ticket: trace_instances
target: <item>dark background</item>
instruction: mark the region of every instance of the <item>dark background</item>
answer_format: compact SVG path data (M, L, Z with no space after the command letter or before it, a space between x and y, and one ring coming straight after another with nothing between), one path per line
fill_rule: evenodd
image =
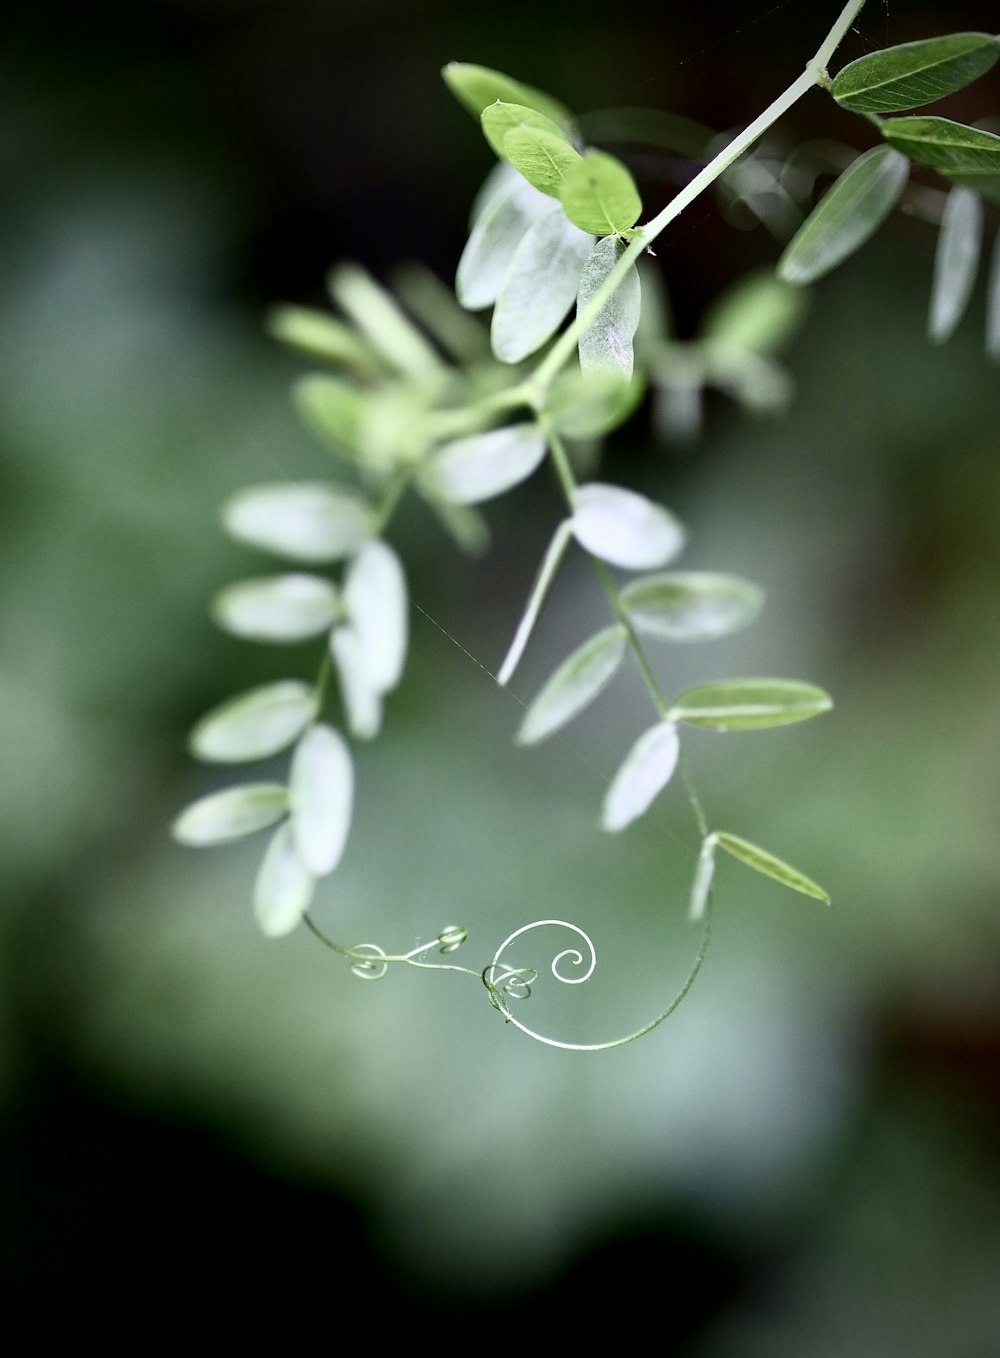
M451 58L490 64L552 91L577 111L648 104L725 129L748 121L791 80L834 18L834 4L656 6L276 3L272 0L156 0L143 4L37 4L5 19L0 56L1 535L4 887L0 901L0 1088L5 1312L42 1324L71 1304L85 1324L116 1328L133 1308L183 1321L198 1301L237 1328L265 1316L357 1317L383 1334L438 1333L519 1342L540 1318L566 1328L642 1319L668 1354L989 1355L1000 1348L998 1176L997 671L997 372L982 358L983 284L960 334L940 352L923 339L934 233L899 218L868 251L815 290L811 317L788 360L799 390L787 421L762 425L713 400L704 441L682 457L650 446L647 412L613 445L609 473L679 506L703 567L739 570L768 585L773 620L712 665L803 674L833 690L839 706L828 727L704 750L705 782L722 819L801 863L834 890L830 915L733 875L707 976L673 1023L621 1055L567 1058L520 1043L486 1006L417 975L363 988L302 938L266 945L252 933L249 857L186 854L165 842L170 817L203 786L182 752L186 728L226 693L274 675L274 660L212 632L203 599L251 563L217 532L216 504L245 481L323 473L322 457L292 419L285 391L298 366L263 339L259 317L275 299L321 304L323 273L334 259L357 258L379 275L412 258L451 278L489 150L437 75ZM639 709L635 692L544 763L507 751L516 712L430 623L414 619L413 679L362 771L375 789L344 884L345 935L406 942L468 912L485 938L604 893L594 914L625 973L589 1013L603 1033L628 1026L622 993L654 1013L664 957L688 955L681 897L691 857L680 804L625 846L592 843L592 806ZM554 508L543 487L495 510L496 554L467 571L415 511L400 524L416 601L490 668L501 654ZM726 284L779 252L767 232L736 232L700 202L656 246L682 335ZM994 6L869 3L841 58L887 43L996 23ZM781 136L870 142L869 130L816 92L793 111ZM582 578L568 581L562 611L520 691L527 694L596 605ZM950 101L951 117L996 116L996 73ZM639 178L650 212L666 200L653 160ZM648 922L666 892L673 922Z

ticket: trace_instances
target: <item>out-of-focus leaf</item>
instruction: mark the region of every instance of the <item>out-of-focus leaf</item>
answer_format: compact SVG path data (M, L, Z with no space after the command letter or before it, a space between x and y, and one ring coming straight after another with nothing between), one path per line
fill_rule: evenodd
M426 467L425 482L444 498L460 504L474 504L503 493L530 476L545 456L546 444L540 429L533 423L522 423L453 441L434 450Z
M490 68L467 63L451 62L442 69L443 78L453 93L475 118L479 118L486 107L498 101L523 105L543 114L561 126L569 126L572 120L566 108L550 95Z
M592 238L571 224L556 206L532 225L519 243L497 298L491 324L491 345L496 357L505 363L517 363L539 349L557 330L570 308L576 295L583 266L591 251Z
M599 368L586 371L566 368L554 381L545 404L545 415L557 432L570 439L600 438L623 424L634 412L645 393L645 383L637 373L628 381L614 368Z
M273 338L293 349L314 358L321 359L346 368L360 376L368 377L379 373L381 365L373 349L354 331L337 318L315 309L287 305L273 309L266 318L266 329Z
M498 673L497 680L502 687L507 684L518 664L543 604L572 536L572 526L570 520L564 520L558 527L545 553L522 616L507 654Z
M764 602L763 590L750 582L731 575L703 572L673 572L642 578L631 583L621 592L621 599L635 627L646 634L671 641L702 641L724 636L746 627L756 618Z
M405 574L397 553L386 542L375 539L364 546L348 567L343 584L343 598L346 612L359 642L369 682L377 693L384 694L398 685L405 661L408 635L408 606Z
M681 551L685 540L684 529L670 512L639 494L619 487L595 482L579 488L574 494L572 523L574 536L585 549L603 560L628 569L646 569L665 565Z
M229 842L251 834L274 824L287 814L289 807L289 791L281 784L258 783L229 788L206 796L189 805L176 819L172 828L173 837L182 844L195 847L205 847Z
M697 864L689 901L689 917L693 923L699 921L704 915L711 891L715 868L715 855L716 839L715 835L707 835L704 840Z
M983 229L983 211L981 199L973 190L957 186L948 193L937 244L928 326L929 337L933 342L943 343L951 336L962 318L971 297L981 254Z
M574 163L567 166L561 183L559 196L566 214L574 224L593 235L604 236L625 231L634 226L642 211L642 202L632 176L623 164L612 155L597 151L590 151Z
M362 431L366 410L366 395L357 387L342 379L321 374L309 374L298 379L293 386L293 401L303 421L327 443L331 444L339 452L357 456L362 450Z
M715 833L714 837L719 847L752 869L777 881L796 891L829 904L831 898L823 888L790 865L767 851L737 836L721 831Z
M840 264L866 242L884 221L901 197L910 169L905 157L889 147L875 147L856 159L827 192L785 249L777 266L778 277L788 283L803 284L813 282Z
M987 356L995 362L1000 362L1000 232L995 239L991 258L987 302L986 343Z
M785 725L808 719L830 710L833 706L832 699L824 690L804 682L772 679L739 679L701 685L687 690L678 696L669 713L670 720L726 731L754 729Z
M701 336L711 343L761 355L769 355L777 352L788 343L801 323L807 306L806 295L799 289L776 279L770 271L749 275L729 289L708 309L701 328Z
M483 208L475 222L459 262L456 278L456 294L462 306L472 310L484 308L494 303L505 279L518 246L531 225L542 215L552 210L551 200L516 174L504 180Z
M215 762L242 762L268 757L292 744L316 714L316 694L312 686L297 680L286 680L255 688L234 697L214 709L199 721L191 733L189 745L193 754L203 760Z
M263 642L294 643L322 633L331 626L339 611L339 597L336 589L329 581L308 574L286 574L239 582L219 592L213 599L211 613L218 625L233 635Z
M371 514L368 504L359 496L343 488L324 483L275 483L245 488L230 498L223 507L222 516L224 527L234 537L249 544L295 560L319 563L342 559L355 553L371 535Z
M481 124L485 137L497 156L502 159L511 160L505 145L505 138L515 128L522 127L544 133L572 152L571 147L556 122L531 107L513 102L497 101L484 108L481 115ZM530 182L534 182L529 175L524 175Z
M626 379L631 378L633 365L633 341L639 322L641 307L641 288L637 270L632 266L579 338L580 366L586 371L605 369L617 371ZM626 248L622 242L612 236L598 242L584 266L577 298L577 316L584 310L604 283Z
M268 846L256 878L254 890L254 910L260 928L267 937L276 938L286 935L299 923L310 905L315 889L315 879L303 863L297 851L290 825L286 823L278 828Z
M318 725L311 728L299 742L292 760L289 788L292 833L297 850L304 864L314 876L321 877L333 871L341 859L349 831L353 804L353 765L348 747L338 732L326 725Z
M392 275L392 283L404 304L450 354L459 366L468 366L480 359L487 359L489 354L488 336L479 319L468 315L458 302L453 291L432 270L419 263L412 262L399 267Z
M341 625L331 630L330 649L337 671L348 729L355 738L365 740L373 739L380 730L382 718L382 705L381 696L373 684L367 668L366 657L361 639L352 625Z
M517 743L524 745L537 743L560 729L590 704L610 681L624 657L626 636L624 628L618 625L596 634L572 653L556 670L530 705L517 736Z
M423 486L418 482L417 487L426 500L444 530L464 552L474 556L480 556L488 550L491 542L490 532L484 516L472 506L453 503L432 493L433 487Z
M541 192L558 199L568 169L581 159L579 153L557 130L549 131L536 125L513 126L505 135L503 140L504 156L526 180Z
M995 36L979 32L963 32L896 46L865 55L843 68L832 81L830 92L843 107L859 112L881 114L911 109L940 99L970 84L994 65L1000 55L1000 46Z
M660 722L642 735L632 748L616 774L606 795L602 815L602 827L609 832L621 831L646 811L660 791L667 785L676 767L680 749L676 726L671 722Z
M335 266L329 275L328 286L333 301L351 318L373 347L391 367L418 380L439 372L442 365L438 355L419 330L405 315L393 296L373 280L364 269L354 263Z
M975 190L994 201L1000 201L1000 136L939 117L896 117L883 123L881 130L886 140L901 153L936 170L953 182Z

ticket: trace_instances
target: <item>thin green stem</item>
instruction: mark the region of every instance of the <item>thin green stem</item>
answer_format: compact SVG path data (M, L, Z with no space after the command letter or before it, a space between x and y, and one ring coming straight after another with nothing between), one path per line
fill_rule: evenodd
M849 0L824 41L801 75L682 189L650 222L640 227L617 263L586 305L561 335L528 382L538 398L543 397L551 382L574 352L580 337L597 316L615 290L644 251L681 212L693 202L808 91L827 82L826 65L863 6L866 0Z

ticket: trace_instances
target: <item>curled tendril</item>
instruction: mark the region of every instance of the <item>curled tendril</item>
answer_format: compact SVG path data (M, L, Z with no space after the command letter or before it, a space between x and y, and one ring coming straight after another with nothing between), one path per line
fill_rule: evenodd
M355 976L364 980L380 980L388 970L387 954L378 944L365 943L352 946L345 954L351 959L350 970Z

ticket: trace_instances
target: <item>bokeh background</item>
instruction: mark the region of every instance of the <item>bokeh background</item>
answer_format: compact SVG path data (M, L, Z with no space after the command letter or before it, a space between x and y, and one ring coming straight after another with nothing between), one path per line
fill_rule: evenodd
M714 947L696 988L668 1026L618 1053L579 1057L537 1047L503 1024L472 981L407 972L363 985L305 933L266 943L249 910L256 846L198 854L172 845L166 831L177 808L213 784L183 751L192 720L233 691L315 663L224 638L207 620L205 599L260 561L221 537L216 506L244 482L325 475L325 454L294 421L287 388L300 366L265 339L260 318L273 300L319 303L328 264L355 258L381 276L412 258L451 278L489 150L437 76L451 58L491 64L551 90L580 112L636 104L687 114L721 130L747 121L790 80L834 17L835 3L610 7L587 0L476 6L445 0L98 0L87 6L41 0L7 14L0 53L0 534L3 886L0 895L0 1094L5 1314L37 1321L74 1305L86 1320L108 1296L181 1319L198 1303L236 1325L268 1315L362 1317L388 1336L424 1333L578 1336L596 1321L648 1325L673 1355L980 1358L1000 1351L998 662L1000 575L1000 383L983 355L984 281L958 335L941 350L924 340L934 235L924 223L897 218L864 253L819 286L788 361L798 391L787 418L765 423L712 399L702 440L681 452L654 446L646 410L609 445L606 474L669 502L691 531L685 566L738 571L766 586L770 606L749 633L662 661L669 686L729 673L781 673L823 683L838 700L833 715L792 730L691 741L712 821L763 842L831 888L830 910L723 863ZM456 921L473 931L463 960L480 967L509 930L538 916L576 919L596 937L601 966L585 993L532 998L532 1020L585 1042L636 1028L677 988L696 946L683 913L697 839L678 793L614 842L594 831L602 787L647 718L639 685L627 678L562 740L528 754L511 748L519 702L603 613L585 570L569 569L511 696L487 677L501 658L558 504L544 477L489 509L495 548L468 566L417 506L397 521L416 603L410 668L378 743L359 752L360 805L347 859L322 894L316 915L337 938L405 949ZM717 292L779 250L767 230L736 231L702 203L661 238L656 255L683 336ZM996 26L994 6L871 0L842 57L932 33ZM792 113L786 136L864 138L864 127L815 93ZM948 112L971 121L998 113L996 74L953 99ZM640 186L652 211L667 193L648 157Z

